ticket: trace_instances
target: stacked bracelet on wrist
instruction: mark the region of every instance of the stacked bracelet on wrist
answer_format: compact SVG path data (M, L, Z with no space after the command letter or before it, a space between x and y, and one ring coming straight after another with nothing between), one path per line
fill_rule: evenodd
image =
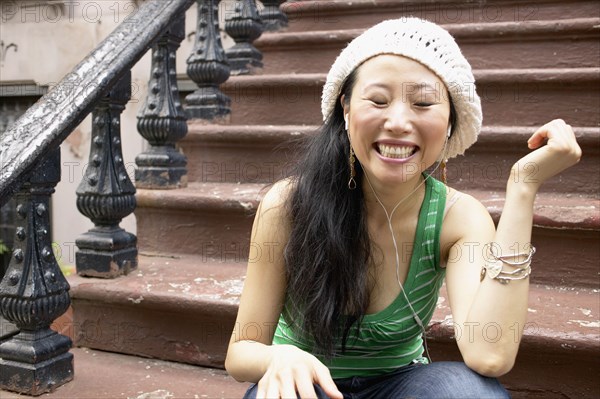
M507 284L512 280L520 280L528 278L531 273L531 260L536 251L535 247L531 246L528 253L524 253L507 256L496 255L494 252L493 246L490 246L490 260L486 260L481 270L480 281L483 281L486 273L489 278L498 280L501 284ZM503 264L518 268L511 271L507 271L503 270ZM511 261L507 258L514 258L525 257L525 259L521 261Z

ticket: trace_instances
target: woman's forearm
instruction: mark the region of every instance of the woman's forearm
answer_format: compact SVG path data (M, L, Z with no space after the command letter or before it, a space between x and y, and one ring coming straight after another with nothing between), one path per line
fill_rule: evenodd
M273 346L254 341L238 341L230 345L225 362L225 367L228 373L236 380L242 382L258 382L262 377L267 369L270 362Z
M510 370L516 356L527 316L529 285L529 278L518 280L512 280L505 284L486 275L480 285L464 326L462 333L469 334L477 350L471 351L480 356L487 356L489 362L483 367L491 369L486 374L500 375ZM498 255L508 256L526 253L530 251L533 214L533 205L537 187L517 179L514 172L507 185L506 199L492 244ZM503 263L503 271L511 271L517 268ZM521 261L524 257L508 258L513 261ZM486 253L485 258L490 260L490 254Z

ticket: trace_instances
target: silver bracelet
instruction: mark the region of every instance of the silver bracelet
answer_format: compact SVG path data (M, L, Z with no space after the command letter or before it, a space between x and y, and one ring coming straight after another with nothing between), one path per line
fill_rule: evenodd
M528 253L521 253L514 255L499 256L494 253L493 247L490 243L489 250L492 260L486 260L481 270L480 277L481 282L487 274L489 278L498 280L501 284L507 284L513 280L520 280L528 278L531 273L531 264L532 258L536 251L535 247L531 245ZM503 270L503 265L505 264L511 266L522 266L514 270L508 271ZM527 257L522 261L515 262L507 260L507 258L512 258L521 257L523 256Z
M521 280L525 279L529 277L531 273L531 269L530 267L526 268L527 272L519 276L507 276L505 275L501 277L501 276L496 277L496 278L501 284L505 285L509 283L510 281L515 280Z
M536 250L535 246L530 246L528 253L521 253L513 255L501 255L499 256L494 253L494 246L490 245L489 251L491 256L494 260L499 261L511 266L521 266L530 263L534 254L535 254ZM515 262L507 260L507 258L516 258L524 256L527 256L523 261L519 261Z
M501 273L502 275L515 276L522 275L520 274L527 273L531 274L531 269L530 264L527 264L526 266L519 268L516 269L512 271L504 271L504 269Z
M531 269L530 264L512 271L504 271L502 268L502 262L498 261L494 262L485 262L482 268L480 276L480 281L484 281L483 280L487 273L487 275L489 278L497 280L503 284L507 284L511 280L519 280L527 278L531 273Z

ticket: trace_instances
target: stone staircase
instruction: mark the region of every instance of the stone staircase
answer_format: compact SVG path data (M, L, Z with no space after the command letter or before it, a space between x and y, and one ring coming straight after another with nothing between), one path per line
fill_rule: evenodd
M229 124L209 124L190 120L188 134L180 144L188 159L189 187L166 191L138 190L136 215L138 226L139 268L128 276L113 280L70 277L73 313L72 320L57 321L58 328L69 329L77 346L94 350L75 349L76 380L46 397L117 397L107 388L85 396L87 388L80 378L98 357L94 377L119 385L121 397L140 397L158 390L175 395L155 397L239 397L248 384L238 384L218 369L222 367L231 331L261 326L233 326L247 262L271 251L248 242L253 214L266 187L286 174L296 157L296 140L313 133L320 121L320 92L329 66L346 43L369 26L386 18L415 15L446 25L474 67L484 112L484 129L476 146L448 166L449 184L480 198L497 221L502 208L504 189L510 166L527 151L525 141L538 125L560 116L574 127L584 154L579 165L547 183L536 200L533 242L538 249L533 268L529 316L515 369L501 380L516 398L599 397L600 385L595 377L600 364L599 283L600 245L600 58L600 14L597 2L546 0L527 4L511 1L487 2L358 0L354 1L296 1L282 4L290 22L287 31L265 34L254 44L263 52L265 68L256 75L231 77L221 88L233 101ZM429 331L433 360L459 359L446 300L441 299ZM155 380L152 361L168 361L163 369L182 368L164 383L145 386L114 377L116 368L139 364L132 378ZM182 96L196 89L183 75L180 80ZM189 379L196 379L195 388L189 386Z

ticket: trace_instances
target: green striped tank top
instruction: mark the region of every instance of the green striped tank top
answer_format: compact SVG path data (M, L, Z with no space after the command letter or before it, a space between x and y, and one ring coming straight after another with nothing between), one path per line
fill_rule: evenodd
M422 333L404 296L401 292L390 305L378 313L365 315L357 337L355 325L351 331L346 346L346 351L342 353L340 343L336 350L337 354L330 360L320 359L329 368L333 378L343 378L355 376L374 376L391 372L416 360L425 362ZM408 274L403 287L414 310L422 321L424 325L428 325L436 306L440 288L446 272L440 265L440 233L446 199L446 185L430 176L426 180L425 196L420 209ZM273 344L290 344L311 353L311 343L296 334L281 314L273 339Z

